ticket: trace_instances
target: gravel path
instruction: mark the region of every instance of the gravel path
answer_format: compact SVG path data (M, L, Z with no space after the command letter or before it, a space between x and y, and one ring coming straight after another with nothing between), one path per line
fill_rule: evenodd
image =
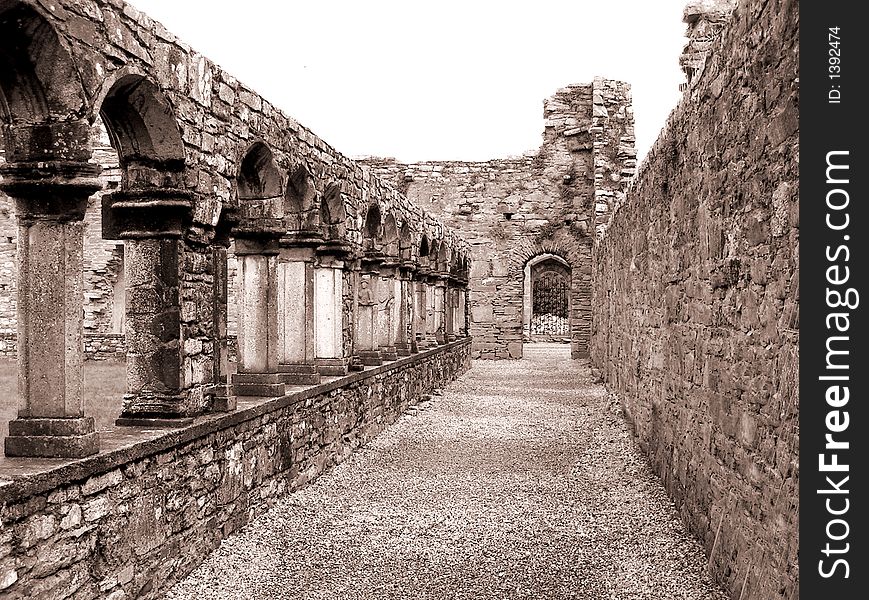
M424 406L411 411L364 448L302 490L292 494L222 544L197 570L171 590L167 599L294 599L317 600L529 599L648 600L693 599L725 600L726 596L708 580L705 555L675 515L674 508L638 450L619 411L601 386L593 383L586 361L571 361L564 345L529 345L522 361L476 361L470 372Z

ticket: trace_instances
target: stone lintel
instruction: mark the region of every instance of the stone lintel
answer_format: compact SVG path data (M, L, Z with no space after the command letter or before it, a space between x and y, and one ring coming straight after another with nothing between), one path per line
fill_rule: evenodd
M126 190L104 195L102 199L102 208L103 238L108 239L123 239L181 237L191 222L194 200L191 192L173 188L151 188L147 189Z

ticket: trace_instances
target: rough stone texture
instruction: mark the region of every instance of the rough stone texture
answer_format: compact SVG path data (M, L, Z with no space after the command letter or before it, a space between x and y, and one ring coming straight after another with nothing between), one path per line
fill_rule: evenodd
M702 74L709 51L725 26L738 3L738 0L689 0L683 12L683 20L687 25L686 36L688 40L679 61L687 79L686 87L698 81Z
M592 357L610 388L621 396L622 404L654 466L687 523L705 544L713 574L737 599L795 599L798 594L798 270L798 7L796 1L742 2L706 62L704 71L682 100L643 165L623 205L615 213L604 238L595 246Z
M470 342L466 340L272 400L244 403L234 414L201 418L195 425L125 446L114 452L63 466L48 466L42 474L9 480L8 462L0 467L0 583L3 597L12 600L26 597L61 598L160 598L168 587L191 571L221 540L273 505L282 496L307 484L329 467L339 463L397 419L402 412L465 371L470 365Z
M471 327L475 358L520 358L522 353L523 331L523 270L528 260L545 253L557 254L571 265L571 332L573 357L588 356L588 342L591 323L591 244L596 231L605 225L612 207L620 201L636 167L630 88L625 83L596 78L592 84L574 85L561 89L544 103L545 127L542 146L533 156L478 162L429 162L407 165L388 159L365 159L374 172L388 178L414 202L429 207L470 242L474 264L470 276Z

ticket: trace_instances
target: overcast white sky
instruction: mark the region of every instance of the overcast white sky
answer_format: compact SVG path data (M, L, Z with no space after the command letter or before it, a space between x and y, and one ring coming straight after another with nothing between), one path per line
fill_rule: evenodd
M519 155L539 147L543 130L542 101L569 83L588 83L596 76L627 81L632 84L638 154L644 156L679 97L678 84L684 80L677 61L685 41L681 16L686 0L441 0L432 3L409 0L243 0L131 0L132 4L145 12L347 156L391 156L406 162L422 160L481 160Z

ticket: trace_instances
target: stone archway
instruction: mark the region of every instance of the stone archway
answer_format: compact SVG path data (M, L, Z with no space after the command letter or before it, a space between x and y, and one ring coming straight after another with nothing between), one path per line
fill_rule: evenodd
M522 339L528 341L533 313L533 292L534 274L545 275L548 271L552 278L562 276L567 285L567 321L568 331L562 339L570 339L572 358L588 358L591 327L591 238L574 236L558 230L552 236L534 243L527 242L518 244L513 251L508 276L516 281L522 291L521 315ZM558 324L563 326L563 322L559 319ZM511 355L516 353L511 349Z
M567 261L556 255L546 253L537 256L528 261L524 269L523 296L523 341L547 341L570 342L571 273L572 269Z

